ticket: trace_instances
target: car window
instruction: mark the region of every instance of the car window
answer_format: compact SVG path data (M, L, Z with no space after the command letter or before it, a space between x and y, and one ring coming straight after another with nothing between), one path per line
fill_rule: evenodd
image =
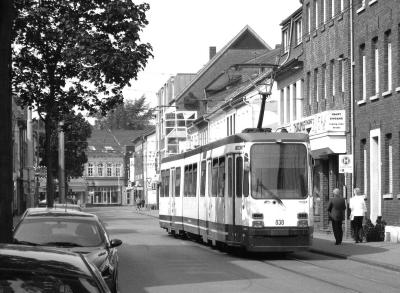
M13 293L29 293L33 292L38 293L99 293L100 291L95 280L80 276L56 275L57 274L46 273L46 275L36 272L4 271L0 270L0 292Z
M74 219L64 219L30 218L28 217L22 221L15 231L14 236L15 242L18 242L27 244L50 245L65 245L89 247L103 245L104 241L104 237L98 224L93 221L85 221Z

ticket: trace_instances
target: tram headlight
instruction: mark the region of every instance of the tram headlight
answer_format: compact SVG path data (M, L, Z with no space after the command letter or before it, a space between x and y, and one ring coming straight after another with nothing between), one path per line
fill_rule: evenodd
M262 221L257 220L252 222L252 226L255 228L263 228L264 226L264 222Z
M308 214L306 213L298 213L297 219L298 217L297 226L300 227L308 227Z

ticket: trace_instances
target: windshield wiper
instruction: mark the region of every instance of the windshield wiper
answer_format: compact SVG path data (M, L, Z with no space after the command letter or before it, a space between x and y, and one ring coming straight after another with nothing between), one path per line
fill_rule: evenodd
M60 246L77 247L82 247L82 245L72 242L46 242L48 243L44 243L41 245L48 246Z
M281 199L269 189L266 187L264 185L260 179L257 184L257 188L259 184L260 187L261 185L261 192L264 189L266 191L273 197L273 199L277 201L278 203L279 204L284 207L284 205Z
M20 240L14 239L14 243L17 244L27 245L34 246L40 245L41 244L26 241L22 241Z

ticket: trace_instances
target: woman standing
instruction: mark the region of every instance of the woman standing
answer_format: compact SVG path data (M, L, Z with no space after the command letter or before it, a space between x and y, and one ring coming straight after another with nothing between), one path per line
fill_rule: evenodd
M356 243L362 242L363 234L363 229L362 227L363 219L367 209L365 204L364 197L361 193L359 188L355 188L354 191L354 197L352 197L350 201L351 217L353 217L354 237Z

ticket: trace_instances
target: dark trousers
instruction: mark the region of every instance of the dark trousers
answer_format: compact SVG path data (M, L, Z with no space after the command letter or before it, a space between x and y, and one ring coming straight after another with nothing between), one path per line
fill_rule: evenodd
M336 244L340 244L342 241L343 235L342 224L342 220L336 221L337 220L332 220L332 227L334 235L336 242Z
M362 242L363 233L363 229L362 225L363 221L363 216L355 216L353 221L354 229L354 238L356 242Z

